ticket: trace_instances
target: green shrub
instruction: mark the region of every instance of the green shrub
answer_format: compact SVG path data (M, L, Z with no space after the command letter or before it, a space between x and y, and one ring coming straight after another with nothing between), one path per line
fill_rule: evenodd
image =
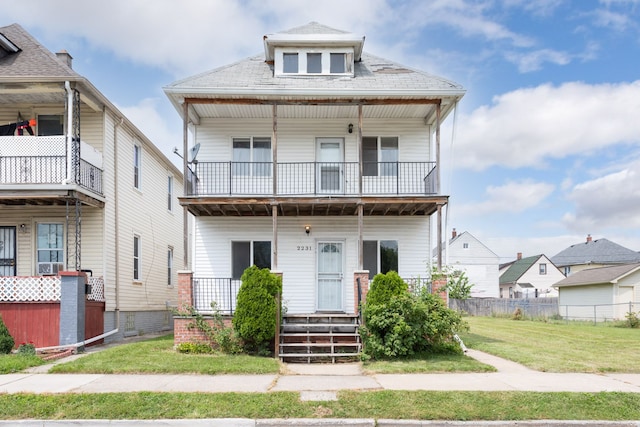
M201 354L212 353L213 351L212 347L208 343L200 342L185 342L178 344L177 348L176 348L178 352L182 353L197 354Z
M524 316L522 309L519 307L517 307L512 314L511 319L514 320L523 320Z
M425 290L417 296L406 292L393 298L382 304L371 304L367 301L365 313L365 324L361 329L363 341L363 352L366 358L380 359L389 358L405 357L425 352L461 352L453 337L455 333L469 329L460 314L446 307L443 300Z
M30 343L24 343L19 346L17 350L17 354L20 355L25 356L29 356L36 355L35 345L33 343L29 342Z
M3 321L0 315L0 354L9 354L12 350L14 346L15 342L13 338L10 334L8 329Z
M396 271L390 271L385 274L380 273L374 276L372 283L366 297L366 305L373 305L386 303L396 297L408 293L408 286L398 274Z
M631 312L629 312L625 314L626 321L625 323L627 327L632 328L640 328L640 319L638 316L639 313Z
M275 337L276 319L277 310L275 296L281 293L282 287L281 278L273 274L267 269L260 269L255 266L250 266L243 274L241 278L242 282L237 298L237 305L232 322L235 330L244 343L245 349L250 352L267 353L270 345Z

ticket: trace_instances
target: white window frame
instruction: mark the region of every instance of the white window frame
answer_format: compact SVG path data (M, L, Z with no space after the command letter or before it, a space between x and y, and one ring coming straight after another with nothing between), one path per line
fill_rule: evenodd
M375 242L376 246L376 271L374 275L370 270L369 274L371 279L377 274L381 272L382 268L382 250L381 252L382 246L382 242L395 242L396 250L398 258L397 261L397 266L396 270L399 270L400 259L399 242L398 240L390 239L379 239L375 240L363 240L363 252L364 250L364 242Z
M169 212L173 212L173 196L174 182L174 178L172 175L168 175L167 178L167 208Z
M545 263L540 263L539 266L539 275L547 275L547 264Z
M141 282L141 260L142 256L141 251L142 251L141 236L137 234L134 234L133 239L133 282Z
M230 273L230 277L235 280L241 277L234 277L234 270L234 252L233 248L236 243L249 243L249 259L250 261L249 266L245 267L246 268L250 267L251 265L255 265L255 243L269 243L270 246L269 267L261 267L264 268L271 268L272 262L271 252L273 248L273 243L269 240L231 240L230 254L231 264Z
M174 268L173 263L174 265L174 249L172 246L168 246L167 255L167 273L168 277L167 284L169 287L173 286L173 274Z
M35 240L36 238L35 248L36 252L35 257L36 261L36 265L42 262L44 263L49 262L53 263L66 265L65 243L66 239L66 232L64 224L60 222L54 221L41 221L36 223L36 233ZM41 248L39 245L39 238L38 238L41 225L42 226L53 226L60 226L62 234L60 237L60 247L49 247ZM61 252L62 256L62 260L54 261L40 261L40 255L39 257L41 251L45 252ZM17 234L16 237L17 240Z
M331 76L354 76L354 49L349 47L321 48L281 48L275 48L274 55L274 75L281 77L304 75L312 76L316 75ZM321 54L321 72L308 72L307 54ZM331 54L340 54L344 55L344 72L331 72ZM284 57L291 55L297 55L297 72L286 72L284 64L285 60Z
M380 177L398 177L399 173L399 162L400 140L399 136L363 136L363 157L364 155L364 140L376 138L376 173L373 174L366 170L367 166L371 163L365 163L363 166L363 176ZM396 150L392 150L396 152L396 160L389 162L383 159L383 152L382 143L384 138L389 139L395 139L396 145Z
M255 136L249 137L233 137L231 142L232 160L233 164L232 173L235 176L241 176L245 177L249 176L256 177L263 177L268 178L272 176L273 148L271 137ZM256 140L269 140L269 159L256 161L256 151L255 144ZM246 162L243 160L236 160L236 153L235 142L249 139L249 158Z
M138 144L134 144L133 149L133 166L134 180L133 185L135 189L141 190L142 170L142 146Z

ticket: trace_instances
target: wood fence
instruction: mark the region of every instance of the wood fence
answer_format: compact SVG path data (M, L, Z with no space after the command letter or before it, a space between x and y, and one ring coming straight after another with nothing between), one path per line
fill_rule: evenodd
M511 316L518 308L522 311L522 315L526 317L540 318L559 317L561 314L559 310L558 299L546 297L547 298L470 298L465 300L449 299L449 307L458 311L463 311L473 316Z

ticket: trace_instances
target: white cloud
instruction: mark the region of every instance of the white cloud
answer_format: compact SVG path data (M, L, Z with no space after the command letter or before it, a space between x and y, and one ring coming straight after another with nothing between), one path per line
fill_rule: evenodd
M526 53L522 53L512 52L505 55L507 60L517 65L520 72L525 73L540 70L543 66L543 64L547 62L558 65L565 65L571 62L571 55L565 52L556 51L551 49L541 49Z
M640 160L635 165L595 179L578 184L569 192L568 199L575 205L575 211L566 213L562 219L567 228L578 231L601 230L614 230L622 228L640 228L640 217L638 213L640 209L640 175L636 170L640 170Z
M456 143L456 166L480 171L497 164L511 168L544 166L546 160L554 158L564 158L571 155L585 155L621 143L640 144L640 121L637 117L640 110L640 80L632 83L590 85L579 82L566 83L560 86L545 84L537 87L520 89L494 97L492 105L485 105L478 108L469 115L461 117L458 128L458 139Z
M555 186L551 184L542 182L536 182L532 180L523 180L519 181L510 181L503 185L499 186L489 186L486 190L482 202L465 204L458 207L458 212L461 216L468 215L485 215L497 213L520 213L537 206L555 190Z

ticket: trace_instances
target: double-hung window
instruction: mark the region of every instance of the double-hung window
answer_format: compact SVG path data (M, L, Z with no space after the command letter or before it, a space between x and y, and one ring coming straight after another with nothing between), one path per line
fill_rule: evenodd
M363 137L362 141L363 147L363 172L364 176L398 176L398 137Z
M140 190L141 186L141 146L134 144L133 157L134 187Z
M133 242L133 281L141 281L141 272L140 268L141 258L141 241L140 236L134 235Z
M167 191L167 208L171 213L173 206L173 178L172 176L168 176L167 183L168 184Z
M167 278L168 276L167 285L172 287L173 283L173 247L169 246L167 252Z
M390 271L398 271L398 242L394 240L366 241L363 242L363 263L364 269L369 271L369 278L372 279L377 273L386 273Z
M252 137L248 138L233 138L233 174L243 176L258 176L267 177L271 176L272 163L271 138L267 137Z
M37 263L53 263L60 264L64 263L64 228L63 224L57 223L37 223Z
M244 271L253 264L260 268L271 268L271 241L234 241L232 244L232 279L240 279Z

